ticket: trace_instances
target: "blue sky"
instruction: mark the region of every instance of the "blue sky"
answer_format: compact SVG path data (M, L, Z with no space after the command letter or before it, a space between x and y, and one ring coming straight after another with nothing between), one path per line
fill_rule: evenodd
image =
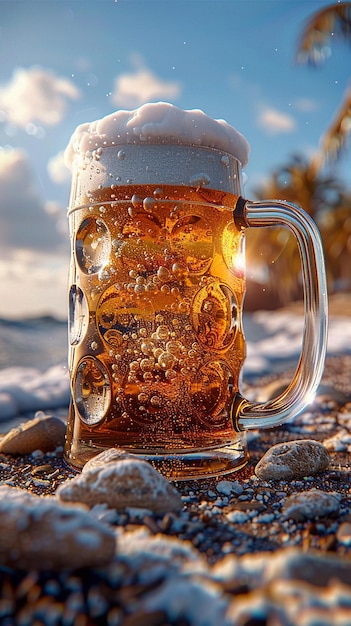
M213 117L226 119L246 136L251 146L246 192L248 196L278 166L288 161L294 153L310 155L317 149L320 136L327 127L341 102L350 78L351 48L344 42L335 41L328 61L316 69L296 63L296 51L299 34L310 15L331 3L318 0L0 0L0 273L3 296L0 300L0 315L17 317L28 314L53 313L65 317L69 252L66 215L70 184L69 173L62 165L62 153L75 127L80 123L97 119L119 108L134 108L147 101L166 100L182 108L200 108ZM347 181L351 161L349 153L336 171Z

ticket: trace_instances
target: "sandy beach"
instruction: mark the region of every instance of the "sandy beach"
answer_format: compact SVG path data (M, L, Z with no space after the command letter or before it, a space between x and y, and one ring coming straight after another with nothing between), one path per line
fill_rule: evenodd
M329 351L322 383L314 402L294 421L274 429L251 432L248 436L249 461L246 467L235 473L213 479L172 483L181 498L181 510L160 512L132 505L119 510L100 504L91 507L89 515L114 533L116 545L114 556L104 565L52 570L40 566L40 549L34 567L23 569L11 566L3 560L0 566L0 625L37 624L149 626L280 625L346 625L351 623L351 504L350 485L351 415L351 347L345 344L345 351ZM12 487L50 501L59 487L75 477L76 473L63 463L62 446L52 452L35 451L24 455L0 454L0 488ZM297 474L286 479L262 479L255 474L258 462L276 443L312 441L321 443L329 456L328 467L315 475ZM272 396L283 379L289 379L293 371L289 358L274 373L260 372L254 364L246 383L246 391L256 397ZM330 300L333 324L350 316L350 298L338 296ZM2 420L0 442L11 427L24 419L21 415ZM64 420L64 406L43 411ZM296 303L283 314L300 316L301 306ZM26 533L26 523L18 526L20 533Z

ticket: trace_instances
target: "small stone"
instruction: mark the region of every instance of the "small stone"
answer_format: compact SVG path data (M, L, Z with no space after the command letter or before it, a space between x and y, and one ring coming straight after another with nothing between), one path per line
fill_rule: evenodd
M122 459L131 458L138 459L137 455L132 454L121 448L109 448L98 454L90 459L84 466L82 470L83 472L88 471L93 468L98 467L106 466L107 463L116 462L120 461Z
M329 515L339 510L341 495L335 492L327 492L313 488L313 489L299 493L293 494L287 498L283 508L284 517L298 522L308 519L314 519Z
M341 524L338 529L336 535L336 537L339 542L340 543L345 546L350 546L351 544L351 522L347 521L346 521L342 523Z
M114 532L103 523L98 521L84 507L64 504L51 497L39 497L17 487L0 486L0 565L20 569L59 570L98 566L112 562L116 551L116 540Z
M23 423L9 431L0 441L0 452L5 454L16 455L29 454L37 450L44 452L55 450L59 446L63 446L65 438L66 426L62 420L50 415L44 415Z
M340 452L347 451L351 445L351 433L344 429L339 430L339 431L329 438L324 440L323 444L327 449L331 451Z
M117 510L124 510L129 507L146 509L158 513L178 511L182 509L183 503L179 492L160 474L146 461L130 458L126 458L103 466L99 465L88 470L61 485L56 492L61 500L85 503L91 507L97 504L107 504L109 508L113 508Z
M319 442L312 440L298 440L284 443L280 443L273 446L268 450L256 466L255 471L256 476L262 480L286 480L300 478L307 476L312 476L324 470L328 467L330 460L329 454L325 447Z
M238 481L220 480L222 481L219 481L216 487L217 491L222 494L227 496L232 494L233 493L237 495L239 495L243 493L243 488Z

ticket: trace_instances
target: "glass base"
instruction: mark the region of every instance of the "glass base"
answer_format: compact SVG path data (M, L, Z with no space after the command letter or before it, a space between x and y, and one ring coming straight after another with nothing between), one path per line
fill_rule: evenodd
M171 481L178 481L209 478L225 475L236 471L245 466L248 461L249 457L246 447L245 433L238 433L234 442L221 447L194 451L160 454L142 452L131 449L125 449L125 451L151 463L155 469ZM106 448L81 444L76 454L72 449L65 451L65 461L75 469L80 470L88 460L107 449Z

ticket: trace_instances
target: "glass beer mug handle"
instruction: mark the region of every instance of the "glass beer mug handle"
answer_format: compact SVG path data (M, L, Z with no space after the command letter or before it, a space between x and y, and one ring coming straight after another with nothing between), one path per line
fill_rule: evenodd
M293 380L284 392L275 398L263 403L250 401L238 395L232 406L232 420L234 428L238 431L277 425L300 413L313 399L323 373L327 339L327 292L324 255L319 232L313 220L302 209L288 202L276 200L259 202L245 200L239 197L234 212L234 218L238 227L242 229L249 227L282 226L287 227L294 235L297 241L301 261L304 296L304 325L302 347L299 362Z

